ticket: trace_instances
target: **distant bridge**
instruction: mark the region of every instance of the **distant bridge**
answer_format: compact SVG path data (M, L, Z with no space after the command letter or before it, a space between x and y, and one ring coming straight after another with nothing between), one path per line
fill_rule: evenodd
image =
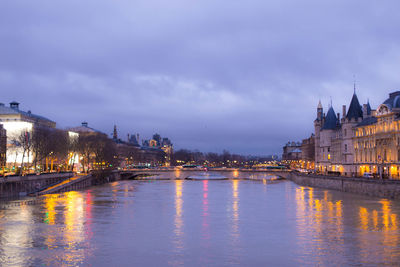
M224 168L207 170L201 169L191 168L183 169L132 169L120 171L121 179L137 179L143 177L148 177L159 180L182 179L211 179L215 180L220 179L264 179L271 176L276 176L286 178L288 173L288 170L264 170L232 169Z

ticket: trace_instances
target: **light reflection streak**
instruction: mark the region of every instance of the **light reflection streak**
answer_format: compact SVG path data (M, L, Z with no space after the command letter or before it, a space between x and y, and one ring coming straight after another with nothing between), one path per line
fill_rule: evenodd
M202 241L201 242L201 248L208 252L210 247L210 237L211 239L209 220L209 211L208 190L208 180L203 180L202 182L203 186L203 190L202 209L202 220L201 237ZM209 255L207 254L202 257L201 261L201 265L205 266L209 265Z
M52 225L54 225L55 221L55 217L56 213L55 210L56 202L56 198L51 196L52 197L46 197L44 200L46 213L45 214L44 222L47 224Z
M71 191L60 195L46 195L43 201L44 213L44 223L51 225L64 225L63 229L57 228L45 228L48 230L44 233L45 239L44 243L47 249L55 249L62 245L63 248L63 253L55 258L50 258L46 261L47 265L55 265L54 261L67 266L73 266L81 264L85 257L85 247L82 243L89 242L93 235L91 228L92 220L92 204L93 206L91 190L88 190L84 199L82 192ZM58 211L62 216L57 216L56 206L64 207L64 209L59 209Z
M51 225L55 224L56 213L55 208L57 203L56 199L57 200L55 196L51 195L47 195L47 197L42 201L44 201L45 215L44 219L44 223ZM57 248L56 243L56 236L55 234L51 232L52 233L47 233L45 241L45 244L48 249L52 249ZM49 231L51 231L50 228Z
M359 215L360 217L361 225L361 229L366 230L368 229L369 214L366 208L362 207L360 207Z
M181 170L180 169L176 169L174 172L175 176L175 180L176 179L182 178L180 177L181 175Z
M176 192L175 197L175 228L176 244L176 248L180 250L181 249L183 248L182 240L183 234L182 227L183 229L182 209L183 202L182 197L182 185L183 181L181 180L176 180L175 183L175 188Z
M232 234L236 242L239 235L238 227L239 215L239 197L238 188L239 180L233 180L232 182L233 200L232 209L233 213L232 224Z
M80 244L85 240L84 231L84 217L83 200L82 193L75 191L72 191L65 193L65 202L66 208L64 216L65 216L65 224L64 239L66 243L66 249L64 257L64 262L76 264L83 261L84 257L84 251Z
M183 214L183 198L182 200L183 194L183 180L175 180L175 205L174 228L174 238L173 242L175 246L175 254L173 258L173 262L170 262L170 265L177 266L183 265L183 254L182 252L184 248L184 244L183 240L184 236L183 228L184 224L182 216Z

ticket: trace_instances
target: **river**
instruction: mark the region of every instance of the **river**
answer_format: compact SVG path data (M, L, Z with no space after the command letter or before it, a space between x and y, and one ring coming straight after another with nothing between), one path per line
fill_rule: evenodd
M84 190L44 196L31 205L12 206L12 202L3 202L4 209L0 211L0 266L7 266L304 266L345 266L352 265L375 266L394 266L400 264L400 202L326 190L299 186L289 181L272 181L267 177L250 180L208 180L201 176L201 180L164 180L120 181Z

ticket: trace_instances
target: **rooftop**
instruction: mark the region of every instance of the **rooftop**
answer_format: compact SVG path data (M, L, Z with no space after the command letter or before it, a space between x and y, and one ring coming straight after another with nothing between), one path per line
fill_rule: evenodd
M68 128L69 131L85 133L98 133L105 134L100 131L93 128L89 127L87 122L82 122L81 126L73 127L72 128Z
M323 124L322 130L333 130L337 128L338 126L338 122L337 117L334 111L333 107L330 107L326 116L324 126Z
M26 112L19 109L19 103L15 101L14 101L10 103L10 107L5 106L3 103L0 103L0 115L15 115L19 114L30 118L36 120L41 120L46 121L52 123L56 123L45 117L34 114L29 111Z
M354 93L350 104L349 109L347 113L346 118L350 120L351 119L356 119L356 120L361 117L362 119L363 115L362 108L359 102L357 95Z

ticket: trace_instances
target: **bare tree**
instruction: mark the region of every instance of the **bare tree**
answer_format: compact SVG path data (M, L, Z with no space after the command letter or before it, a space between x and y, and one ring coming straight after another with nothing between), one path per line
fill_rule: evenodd
M27 130L25 130L21 132L14 141L15 144L19 144L19 148L22 150L21 169L21 174L23 174L24 170L24 166L25 156L27 156L28 158L28 167L29 169L29 155L31 151L32 147L31 132Z

